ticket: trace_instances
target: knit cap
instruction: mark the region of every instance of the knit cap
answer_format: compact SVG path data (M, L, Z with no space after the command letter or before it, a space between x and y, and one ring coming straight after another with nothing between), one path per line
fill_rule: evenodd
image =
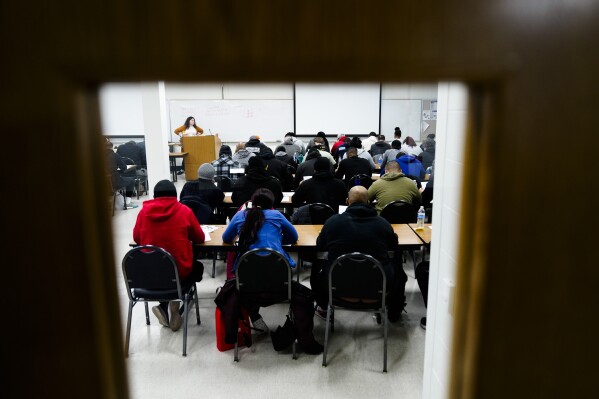
M215 168L209 163L203 163L198 169L198 178L201 179L208 180L212 181L215 175Z
M155 185L154 190L154 198L165 197L177 197L177 193L175 185L169 180L161 180Z

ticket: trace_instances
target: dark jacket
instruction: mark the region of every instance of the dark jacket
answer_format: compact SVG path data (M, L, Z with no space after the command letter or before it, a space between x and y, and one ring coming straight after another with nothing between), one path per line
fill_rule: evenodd
M186 182L180 193L180 199L190 196L194 197L205 203L213 210L219 205L221 204L224 198L224 193L220 188L216 187L212 181L203 179L197 179L197 180Z
M119 146L116 150L117 154L118 154L122 157L127 157L134 161L134 165L145 166L145 153L142 154L142 150L135 141L130 141Z
M259 188L266 188L273 192L275 199L274 206L277 207L280 203L283 197L281 183L275 178L267 174L266 170L262 168L249 167L246 175L240 178L233 184L232 193L232 201L235 206L239 207L247 201L250 200L252 195Z
M347 158L340 162L339 167L335 173L335 177L339 179L343 179L346 184L350 181L352 177L358 174L363 174L371 176L373 171L369 161L363 158L356 156L353 157Z
M305 160L299 165L296 171L294 182L296 187L300 185L299 184L303 179L304 176L312 176L314 173L314 166L317 158L321 156L318 151L313 151L308 153Z
M332 216L325 223L317 239L317 250L322 252L327 251L329 263L344 254L352 252L360 252L371 255L384 265L390 262L387 251L392 251L398 248L398 238L389 222L379 216L373 207L363 204L351 204L344 213Z
M261 141L257 139L253 139L248 141L245 145L245 149L256 154L258 154L261 152L262 148L267 147L264 143L260 142Z
M264 162L266 170L269 175L277 178L281 183L282 189L286 191L291 190L294 184L293 179L293 173L291 167L286 163L276 158L275 157L269 148L262 151L260 155Z
M391 145L388 143L384 141L377 141L376 143L372 144L372 145L369 152L370 152L371 156L382 155L384 154L386 150L391 149Z
M348 191L344 182L334 177L333 172L328 171L319 171L315 172L311 179L302 182L298 187L292 197L292 204L297 207L307 203L313 203L318 202L327 204L337 210L339 205L344 205L346 200Z
M425 149L419 156L421 160L422 165L425 170L432 165L435 158L435 146L433 145L434 146Z

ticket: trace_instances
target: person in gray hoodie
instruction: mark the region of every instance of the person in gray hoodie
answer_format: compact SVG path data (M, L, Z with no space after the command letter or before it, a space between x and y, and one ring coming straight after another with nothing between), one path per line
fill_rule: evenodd
M238 163L240 167L244 168L248 166L249 159L254 156L256 155L256 154L245 149L245 144L243 143L239 143L236 147L236 151L234 155L232 157L233 161Z
M302 149L298 145L294 143L294 137L292 136L286 136L282 146L287 154L288 155L293 158L302 153Z

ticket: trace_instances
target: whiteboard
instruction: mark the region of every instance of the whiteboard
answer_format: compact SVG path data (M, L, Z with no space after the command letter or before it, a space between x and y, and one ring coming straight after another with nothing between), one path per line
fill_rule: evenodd
M169 100L169 126L172 141L179 141L178 136L172 132L184 123L188 116L193 116L198 126L204 129L204 134L219 134L220 139L224 142L246 142L251 135L259 135L262 142L273 142L283 139L286 133L294 130L294 104L292 99L287 100Z
M393 100L387 99L381 101L381 133L385 135L387 140L393 140L394 127L399 127L402 132L402 142L405 137L410 136L416 141L421 141L422 100Z
M378 132L379 124L380 83L352 84L317 84L297 83L295 87L296 115L296 134L316 135L320 130L329 135L347 134L352 135L368 135L371 131Z

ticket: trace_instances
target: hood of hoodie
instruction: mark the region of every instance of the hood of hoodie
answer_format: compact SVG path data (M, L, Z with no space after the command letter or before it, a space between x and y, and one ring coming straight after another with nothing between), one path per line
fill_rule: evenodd
M280 158L286 157L288 156L286 152L287 151L278 151L277 153L276 151L275 157Z
M380 179L388 181L391 181L396 180L401 177L405 177L405 174L401 173L385 173L384 175L380 177Z
M245 149L242 149L235 153L235 157L241 159L249 158L253 153Z
M344 213L354 217L364 218L365 217L374 217L378 215L377 210L369 205L358 203L354 203L349 206Z
M176 197L160 197L150 200L144 201L143 206L144 211L148 219L152 220L154 222L163 222L167 220L173 216L183 205L178 201Z
M294 143L294 138L290 136L286 138L285 139L283 143L283 144L288 145L293 145Z
M248 169L247 173L247 177L248 179L257 183L261 183L269 180L273 178L267 173L267 172L264 168L258 167L252 167Z
M382 141L378 141L371 145L374 147L388 148L388 144L386 142Z
M318 170L320 171L315 171L312 177L313 179L320 180L330 180L334 178L334 177L333 173L329 170Z
M402 155L402 156L396 159L399 161L401 161L407 163L413 163L416 161L416 157L412 155L406 155Z

